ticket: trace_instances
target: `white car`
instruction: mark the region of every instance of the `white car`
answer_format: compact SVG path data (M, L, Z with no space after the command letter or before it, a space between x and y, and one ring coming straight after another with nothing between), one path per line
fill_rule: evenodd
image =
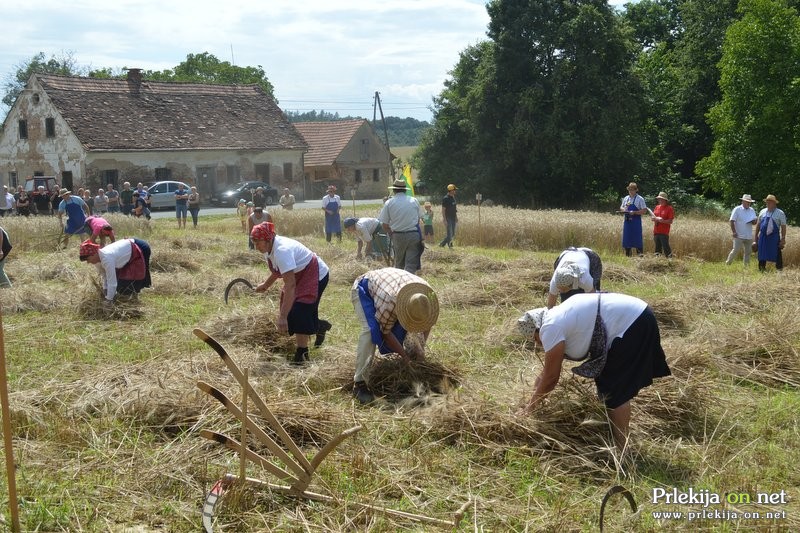
M175 209L175 193L182 182L174 181L159 181L147 187L147 191L151 198L150 207L151 210L169 208ZM185 191L190 195L190 185L183 183Z

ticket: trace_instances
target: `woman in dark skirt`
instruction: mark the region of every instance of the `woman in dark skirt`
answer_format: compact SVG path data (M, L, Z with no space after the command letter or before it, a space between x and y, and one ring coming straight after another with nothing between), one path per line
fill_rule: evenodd
M529 414L558 383L564 358L584 363L572 369L575 374L594 379L600 396L608 409L615 441L619 449L623 450L626 444L631 413L630 401L643 388L652 384L654 378L669 376L670 372L661 346L658 325L651 309L644 301L627 295L611 293L577 294L552 309L540 308L526 312L519 321L520 330L545 348L544 367L536 380L534 392L521 410L521 414Z

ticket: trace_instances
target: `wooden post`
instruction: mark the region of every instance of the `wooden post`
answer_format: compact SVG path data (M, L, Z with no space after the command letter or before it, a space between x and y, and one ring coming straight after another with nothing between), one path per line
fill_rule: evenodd
M479 238L479 246L482 247L482 234L481 213L480 208L482 200L482 194L477 192L476 197L478 213Z
M249 368L244 368L244 377L242 397L242 432L241 441L240 464L240 478L243 479L246 477L247 447L247 441L248 431L247 427L248 413L248 398L250 385L249 382Z
M17 495L15 477L15 469L10 414L6 368L6 360L4 346L4 338L2 320L2 312L0 309L0 402L2 406L3 429L9 499L9 508L12 521L12 531L17 532L21 530L20 525Z

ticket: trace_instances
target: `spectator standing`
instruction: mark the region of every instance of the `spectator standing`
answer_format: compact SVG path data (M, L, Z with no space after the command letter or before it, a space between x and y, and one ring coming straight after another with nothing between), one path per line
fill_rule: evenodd
M280 198L279 203L281 207L285 210L292 210L295 203L295 197L291 193L289 188L284 188L283 194Z
M633 247L637 250L637 255L642 256L643 252L643 240L641 216L647 212L646 202L642 196L638 195L638 185L634 182L630 182L627 188L629 194L623 198L619 211L624 214L624 219L622 241L622 245L625 251L627 257L631 257Z
M404 179L400 178L395 180L390 188L395 193L383 206L378 217L391 241L394 252L394 266L413 274L420 269L420 258L424 246L422 234L420 227L420 218L425 214L415 197L406 195L407 186Z
M142 214L149 220L151 217L151 213L150 209L151 201L150 195L148 191L140 181L137 185L135 192L139 194L139 197L143 206L143 210Z
M327 193L322 200L322 208L325 214L325 229L326 241L330 244L333 234L336 234L338 241L341 242L342 234L340 213L341 203L341 199L336 193L336 185L329 185L327 189Z
M272 218L270 214L264 211L263 207L259 206L249 206L252 207L252 212L247 217L247 223L248 241L249 249L253 250L255 248L252 239L250 236L253 228L258 225L264 222L268 222L272 223Z
M20 216L30 217L30 199L25 190L23 190L18 193L16 204L17 213Z
M118 191L114 188L112 183L107 184L106 196L108 200L108 212L113 213L120 213L120 195Z
M265 195L264 194L264 188L260 186L256 188L256 189L252 199L254 206L259 206L265 208L267 204Z
M60 190L58 186L54 184L52 191L50 192L49 199L50 203L51 211L54 216L57 215L59 206L61 201Z
M672 253L669 241L669 234L674 217L674 210L669 201L666 192L660 192L656 198L657 204L653 212L652 219L654 223L653 234L654 232L655 253L657 256L662 254L671 260Z
M175 192L176 217L178 225L178 229L185 229L188 209L188 204L189 190L185 188L183 183L179 183L178 188Z
M134 206L134 202L133 197L134 192L131 188L131 183L127 181L123 183L123 188L119 193L120 209L122 214L126 215L130 215L132 210Z
M197 228L198 221L198 217L200 205L200 196L197 190L196 186L192 186L190 193L187 200L189 213L190 213L193 221L193 227Z
M107 213L108 211L109 202L104 189L100 188L97 195L93 198L92 211L93 214L98 216Z
M51 214L50 203L50 196L44 185L39 185L33 199L33 202L37 215L42 216L47 216Z
M79 235L86 232L85 225L86 217L90 215L89 209L83 199L77 196L72 196L71 191L63 187L59 192L62 200L59 205L58 210L59 221L63 231L63 244L65 249L68 245L70 235ZM65 214L67 218L65 225L63 218Z
M424 213L422 217L424 231L424 235L425 241L429 243L434 240L434 232L433 219L434 215L432 210L432 206L431 202L427 201L424 204Z
M442 200L442 213L443 221L446 227L446 235L439 245L441 247L447 246L452 248L457 224L457 208L455 195L458 188L453 184L447 185L447 193Z
M236 210L236 214L240 221L243 233L249 235L247 220L250 214L250 209L247 202L243 199L239 199ZM252 204L252 202L249 203Z
M94 207L94 198L91 193L90 190L86 189L81 191L81 197L86 205L87 205L89 210L89 214L93 213Z
M12 212L14 205L13 196L8 191L8 186L4 185L2 193L0 196L0 217L5 217L8 212L9 216Z
M770 193L764 200L766 207L759 212L758 219L755 229L754 243L757 244L758 260L758 267L761 272L765 271L767 262L774 262L777 270L781 271L783 267L782 252L785 244L787 225L787 218L784 212L777 208L778 199Z
M726 260L726 265L730 265L741 250L743 257L743 262L745 267L749 266L753 237L753 226L756 225L758 217L755 211L752 207L753 201L750 194L745 194L740 198L741 204L732 209L729 221L733 240L733 247Z

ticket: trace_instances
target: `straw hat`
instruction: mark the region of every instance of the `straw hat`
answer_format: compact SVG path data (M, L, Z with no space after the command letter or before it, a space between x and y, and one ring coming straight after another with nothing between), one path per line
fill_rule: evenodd
M405 180L401 178L397 178L399 179L395 179L392 185L388 187L389 189L400 190L406 190L407 186Z
M422 332L430 330L437 321L439 313L439 305L437 296L431 287L424 283L418 282L410 282L403 286L399 291L396 298L395 313L402 327L409 332Z
M63 196L62 197L67 194L71 194L71 191L65 188L61 188L59 191L59 196Z
M777 199L774 194L769 194L763 201L765 202L770 201L774 201L776 204L779 203Z
M455 184L449 184L447 187L447 191L453 191L458 190L458 189Z
M667 202L669 202L669 200L666 193L662 191L655 197L658 199L662 199L666 201Z
M744 194L740 199L741 201L745 201L750 203L754 203L754 201L751 196L750 194Z

